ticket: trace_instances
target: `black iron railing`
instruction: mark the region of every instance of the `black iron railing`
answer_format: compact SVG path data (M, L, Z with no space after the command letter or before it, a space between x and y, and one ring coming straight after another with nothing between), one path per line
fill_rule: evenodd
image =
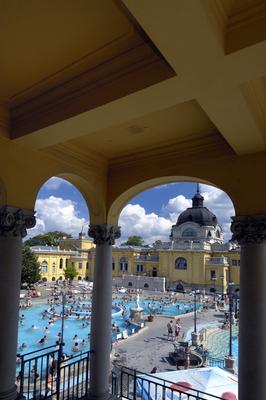
M62 354L62 349L58 346L51 346L44 349L21 355L17 354L18 369L16 382L20 395L28 400L43 399L52 397L61 400L73 398L78 399L82 398L87 395L88 391L89 373L89 352L79 353L73 356L68 357Z
M225 367L225 359L222 359L210 357L208 355L207 360L207 365L211 367L218 367L224 369Z
M120 398L132 400L139 399L145 399L184 400L203 400L207 398L210 400L221 400L221 398L192 388L178 383L178 385L166 380L158 378L151 374L145 374L138 371L123 367L118 371L112 373L112 395Z

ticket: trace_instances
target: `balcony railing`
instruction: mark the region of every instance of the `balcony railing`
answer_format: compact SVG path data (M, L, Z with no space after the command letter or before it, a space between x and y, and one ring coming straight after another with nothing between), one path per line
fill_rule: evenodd
M206 260L207 264L212 265L227 265L228 263L228 259L225 257L211 257Z
M179 382L177 386L172 382L153 376L155 375L141 373L141 372L124 367L122 367L120 371L112 373L112 395L117 398L130 400L141 399L160 400L158 399L181 400L203 400L207 398L210 400L221 400L221 398L195 389L189 388L189 394L188 391L188 387Z
M18 369L16 382L20 396L27 400L32 400L52 398L56 398L58 400L87 398L89 383L89 352L79 353L66 359L63 357L62 352L59 346L51 346L46 348L23 355L17 355Z

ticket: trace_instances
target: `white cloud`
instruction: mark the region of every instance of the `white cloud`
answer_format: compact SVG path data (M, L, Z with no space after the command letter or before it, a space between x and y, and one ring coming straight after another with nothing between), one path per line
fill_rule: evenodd
M53 177L48 180L47 180L43 186L45 189L50 190L55 190L60 189L58 188L64 184L71 185L71 183L61 178L57 177Z
M129 204L124 208L120 216L119 223L122 235L121 242L125 241L129 236L136 235L140 236L144 239L146 243L152 243L156 240L169 241L169 237L172 225L174 225L178 218L179 214L192 205L191 199L187 198L183 195L179 195L168 200L168 204L162 206L161 215L154 213L148 214L142 206ZM204 205L217 216L218 222L222 225L224 233L225 241L227 241L231 238L230 225L230 217L236 214L235 213L233 205L228 195L219 189L206 185L201 185L200 189L204 199Z
M169 241L169 236L172 224L171 220L161 217L154 213L147 214L144 208L137 204L136 205L128 204L122 211L120 215L119 222L120 227L121 225L121 236L120 242L127 240L128 236L136 235L140 236L144 239L146 243L152 243L156 240Z
M36 211L36 226L32 229L28 231L28 235L31 236L50 231L54 231L57 230L72 234L73 237L76 237L81 230L83 225L86 225L87 230L88 221L85 220L85 218L80 218L78 214L78 210L76 209L76 205L72 200L59 198L61 197L50 196L49 198L43 199L37 199L35 207Z

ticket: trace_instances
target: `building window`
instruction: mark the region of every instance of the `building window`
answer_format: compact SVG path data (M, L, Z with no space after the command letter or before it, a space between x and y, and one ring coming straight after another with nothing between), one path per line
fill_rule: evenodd
M197 236L196 231L194 229L188 228L184 230L182 234L182 237L193 237Z
M144 270L144 268L142 264L137 264L137 272L143 272Z
M43 273L47 273L48 271L48 265L47 261L44 260L41 264L41 272Z
M215 270L211 270L210 272L211 276L211 280L216 278L216 271Z
M75 265L74 261L73 260L71 264L73 268Z
M90 263L86 262L86 269L89 269L89 264Z
M56 281L56 278L54 277L52 277L52 281Z
M60 258L59 268L62 269L63 267L63 260L64 259Z
M144 288L149 288L149 286L146 282L144 285Z
M79 262L78 264L78 268L81 269L82 269L82 262Z
M82 277L80 276L78 276L78 280L82 280Z
M56 271L56 265L54 262L52 265L52 273L55 273Z
M175 264L175 269L184 270L188 269L187 268L187 262L185 258L181 257L180 257L176 259Z
M127 271L128 271L128 262L126 257L122 257L120 260L120 271L124 272Z
M240 259L232 259L232 266L240 266Z
M63 277L61 276L60 275L59 280L63 280Z
M132 282L128 282L128 287L132 287Z
M115 268L115 262L113 258L112 259L112 269L114 272Z
M42 278L43 283L44 282L47 282L47 278L43 277L45 278Z
M68 266L68 264L69 260L67 258L65 261L65 268L69 267Z

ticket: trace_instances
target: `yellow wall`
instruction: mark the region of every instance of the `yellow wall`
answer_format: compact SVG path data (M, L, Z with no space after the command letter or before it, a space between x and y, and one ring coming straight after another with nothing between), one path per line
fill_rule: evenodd
M240 254L237 250L225 252L215 252L170 250L149 251L148 257L146 260L147 252L133 249L123 249L114 247L112 254L114 264L113 277L121 277L125 274L134 275L145 275L152 276L155 268L157 272L157 276L165 277L171 282L183 281L185 283L193 285L201 285L214 286L214 282L211 279L211 271L215 271L216 280L215 285L220 288L226 288L229 280L229 268L231 272L231 280L238 286L240 282L240 269L239 265L232 265L240 260ZM61 275L64 280L64 269L66 265L66 259L68 259L69 265L73 264L78 272L77 278L93 280L93 276L95 261L95 247L92 241L85 239L65 240L60 242L61 249L49 254L38 253L38 260L41 264L44 260L48 262L48 273L42 273L42 277L50 281L53 277L57 280ZM175 269L175 260L180 257L186 258L187 264L187 269ZM223 257L227 257L228 263L224 264L210 264L207 260L213 257ZM120 271L120 261L122 257L126 258L128 267L126 271ZM78 248L86 250L78 255L67 251L68 250ZM143 265L143 272L137 272L137 265ZM158 261L149 260L149 256L158 256ZM59 269L60 259L63 258L63 268ZM83 268L78 268L81 262ZM56 267L53 273L53 263Z

